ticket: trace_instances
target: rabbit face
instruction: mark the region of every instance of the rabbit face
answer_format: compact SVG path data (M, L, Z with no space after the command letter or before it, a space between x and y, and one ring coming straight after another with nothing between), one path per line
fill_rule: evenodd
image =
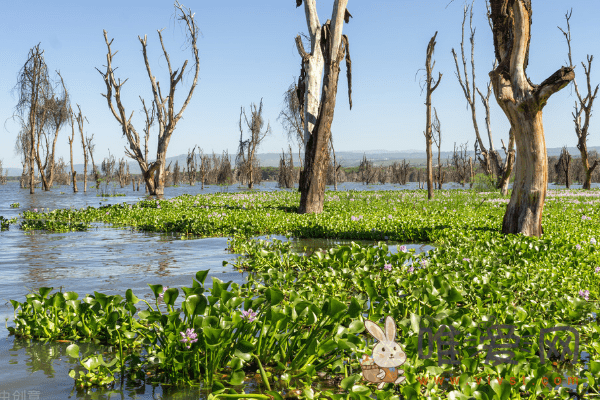
M373 360L378 366L387 368L401 366L406 360L406 355L399 344L395 342L396 328L395 322L391 316L387 316L385 324L385 332L374 322L366 320L364 324L366 329L373 337L379 341L375 346L373 350Z
M381 367L387 367L387 368L399 366L403 364L406 360L406 355L398 344L392 341L386 341L384 342L380 342L374 347L373 352L373 357L375 364Z

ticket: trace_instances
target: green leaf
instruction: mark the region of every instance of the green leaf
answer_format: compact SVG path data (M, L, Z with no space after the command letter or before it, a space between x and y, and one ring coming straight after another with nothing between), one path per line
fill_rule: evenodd
M203 285L204 285L206 278L210 270L205 270L201 271L198 271L196 274L196 280Z
M414 332L418 334L420 329L420 324L421 318L419 315L412 313L411 312L410 318L411 326Z
M41 287L39 290L40 296L43 298L41 299L45 299L48 294L53 290L53 287Z
M126 301L129 303L135 304L139 302L140 300L134 295L132 290L131 289L127 289L126 294Z
M229 385L230 384L234 386L241 385L244 381L245 375L244 371L240 370L233 372L229 381Z
M458 290L453 287L450 287L445 297L447 302L456 302L463 301L463 297Z
M168 288L164 293L164 297L163 298L164 302L168 305L173 306L179 294L179 290L176 288Z
M75 358L79 358L79 346L76 344L71 344L66 348L66 352L70 357Z
M325 309L325 314L331 318L333 318L340 313L346 311L347 309L346 305L342 303L333 297L330 297L326 303L325 302L326 311Z
M148 284L155 296L155 300L156 299L160 296L159 295L163 293L163 286L161 285L154 285Z
M355 374L353 374L345 378L341 381L340 386L345 390L350 390L350 389L355 383L361 379L361 375Z
M265 292L265 296L267 300L271 305L272 306L279 304L283 299L284 295L280 290L272 288L268 288Z
M589 366L589 370L592 374L596 375L600 374L600 362L596 361L590 361Z
M357 318L362 311L362 306L355 297L352 297L350 304L348 308L348 316L351 318Z

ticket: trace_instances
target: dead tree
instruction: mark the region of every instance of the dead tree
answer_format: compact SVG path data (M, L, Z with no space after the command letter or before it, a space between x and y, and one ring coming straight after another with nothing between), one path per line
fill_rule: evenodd
M377 170L373 167L373 162L367 159L366 154L364 154L358 169L361 181L365 184L369 185L375 181L377 177Z
M173 176L173 185L175 186L179 185L182 176L180 167L178 161L179 160L176 160L174 165Z
M13 90L18 91L18 102L15 108L15 113L20 119L22 127L22 133L29 138L22 143L26 143L29 147L23 150L27 152L25 159L28 163L29 186L31 195L35 192L35 164L36 160L35 151L37 147L36 132L38 131L39 119L43 105L43 100L50 97L52 86L48 73L48 69L43 56L43 51L38 44L29 51L28 59L19 72L17 83Z
M95 149L95 145L93 142L93 135L94 137L93 133L90 137L86 137L86 142L92 165L92 170L95 183L96 190L100 189L100 181L101 179L100 174L96 165L94 161L93 154L93 153Z
M104 181L106 186L108 186L112 180L114 173L116 161L114 155L111 155L109 151L109 156L104 159L101 165L101 169L104 175L103 178Z
M474 58L475 36L475 30L472 23L473 17L473 2L470 8L470 32L471 54L471 68L472 82L470 81L465 53L465 24L469 10L469 6L465 4L462 25L461 48L461 54L463 69L461 70L454 47L451 51L454 58L456 69L456 75L471 112L472 122L475 132L476 138L476 142L479 147L481 156L480 161L485 172L488 176L492 174L492 166L490 160L490 156L481 138L476 117L476 92L478 92L475 80L475 62ZM490 143L490 149L493 149L492 140L490 131L488 131Z
M329 142L336 100L341 61L345 57L347 69L349 99L351 109L351 63L347 36L342 34L344 20L348 23L351 16L346 7L348 0L334 0L332 18L323 25L320 24L317 13L315 0L304 0L305 13L311 44L310 54L305 51L300 35L296 37L296 45L302 59L302 66L298 86L298 98L304 111L304 128L305 160L300 177L299 188L301 195L298 213L321 213L323 209L327 167L329 155ZM296 0L297 7L303 4L303 0ZM324 90L320 94L321 85ZM320 83L323 75L323 84Z
M222 185L229 185L233 183L234 176L232 170L231 166L231 162L227 150L225 150L222 154L221 158L218 163L214 163L219 166L218 167L216 181L217 184ZM260 177L257 176L255 179L257 183L260 183Z
M55 150L59 132L69 119L69 114L70 106L68 93L62 77L57 70L57 74L60 78L61 82L62 92L48 99L47 103L44 107L49 113L49 117L48 122L49 128L44 137L46 145L44 169L46 173L45 179L42 179L47 192L53 186L55 166Z
M435 178L437 189L441 190L444 180L446 172L442 173L441 152L441 124L437 115L437 111L434 106L434 116L432 124L432 138L438 150L437 170Z
M283 188L293 188L295 180L293 158L291 144L289 147L289 158L287 158L285 153L282 149L282 154L280 158L278 178L278 187Z
M210 159L206 154L205 156L201 148L199 148L199 152L200 166L199 170L201 183L201 188L203 191L207 173L210 168Z
M577 100L575 103L573 115L575 126L575 130L578 140L577 147L580 152L582 165L585 174L585 178L583 182L583 189L591 189L591 177L593 172L598 165L598 159L590 166L587 145L588 130L591 116L593 103L597 95L600 84L592 91L591 78L591 71L593 55L587 55L587 65L582 62L582 64L586 78L587 88L587 95L583 98L577 84L576 79L573 79ZM573 67L571 52L571 43L570 20L573 10L565 15L567 26L567 32L559 28L566 38L568 46L568 55L570 67Z
M187 40L191 46L195 69L194 78L186 99L178 112L175 111L174 98L177 85L180 83L186 68L188 61L186 60L180 69L173 71L169 56L163 43L162 30L157 31L169 72L169 88L167 96L163 97L159 83L151 71L147 49L147 36L138 37L141 44L146 70L150 80L153 96L151 108L156 117L158 124L158 140L156 160L151 163L143 151L139 135L131 121L134 112L128 117L121 101L121 89L127 80L123 81L115 79L112 63L113 56L117 53L112 53L111 46L113 39L109 42L106 30L104 33L105 41L108 49L107 58L106 73L99 71L105 81L107 93L102 95L107 99L109 109L122 128L123 135L128 139L129 147L126 151L126 155L138 162L148 189L151 195L164 195L166 154L168 145L177 123L181 118L192 97L197 82L199 70L199 54L197 46L197 40L199 33L194 17L189 8L185 8L176 1L175 7L178 13L178 19L183 22L186 28ZM149 113L143 103L148 128Z
M567 190L570 188L571 166L572 157L568 151L567 147L565 145L561 151L559 158L555 166L555 170L559 179L564 175L564 179Z
M188 149L188 154L186 159L187 169L187 175L190 186L194 186L196 181L198 165L196 158L195 152L196 146L191 150Z
M424 133L426 141L427 169L427 180L428 198L429 200L433 199L433 181L432 158L432 127L431 104L431 95L437 88L443 75L440 72L437 81L433 80L432 72L435 65L435 60L432 65L431 61L436 42L435 40L438 32L437 31L432 38L431 38L427 47L426 60L426 104L426 129Z
M284 105L277 119L281 122L285 133L286 133L290 142L296 142L298 145L298 153L300 168L302 170L302 160L301 155L304 144L304 139L303 135L304 127L304 112L302 104L298 96L298 84L292 83L284 93Z
M7 182L7 177L8 171L4 171L3 168L2 161L0 158L0 185L5 185Z
M508 118L515 137L517 150L516 167L516 174L511 197L503 220L502 233L521 233L527 236L539 236L543 235L542 222L542 213L546 195L548 174L547 154L543 129L542 111L550 96L565 87L576 77L572 67L562 67L539 85L532 84L526 74L531 36L530 32L532 17L531 0L491 0L491 15L496 59L499 64L490 74L496 100Z
M116 172L117 178L119 182L120 187L123 188L128 184L128 181L130 177L128 171L128 165L125 159L126 158L121 158L118 163L118 166Z
M454 143L454 149L452 159L452 164L455 170L455 172L458 178L458 182L456 183L461 183L464 188L465 185L468 172L467 149L468 143L460 144L459 149L456 148L456 143Z
M77 183L77 174L74 168L73 157L73 143L75 136L75 129L73 117L73 112L71 107L69 107L69 114L71 127L72 129L72 133L71 137L68 137L68 140L70 148L70 161L72 181L73 190L74 194L78 192Z
M83 178L84 194L87 190L87 174L88 156L90 152L83 133L83 127L84 121L89 122L86 117L83 116L80 106L77 103L78 110L78 114L75 116L80 134L83 153L84 160L83 167L84 168L83 173Z
M260 169L256 155L256 151L261 144L265 137L271 133L270 123L267 124L267 127L263 132L264 122L262 114L263 108L262 98L258 108L254 103L250 105L251 116L249 120L246 114L245 109L241 108L240 113L239 125L240 133L240 140L238 149L238 153L236 157L236 166L242 178L248 182L248 188L252 189L257 177L260 173ZM244 129L242 125L242 114L249 134L249 139L243 140L244 133Z

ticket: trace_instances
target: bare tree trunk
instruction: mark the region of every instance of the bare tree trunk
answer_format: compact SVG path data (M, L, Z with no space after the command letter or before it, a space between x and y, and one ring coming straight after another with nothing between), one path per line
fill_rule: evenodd
M585 176L582 188L587 190L591 189L591 176L594 170L598 165L598 160L590 167L588 158L587 141L589 124L592 110L593 103L598 93L599 86L598 84L592 92L591 77L591 68L593 59L593 55L587 55L588 66L581 62L586 76L587 90L587 95L582 98L575 78L573 79L577 100L574 105L575 110L572 114L575 122L575 129L578 140L577 147L580 152L583 170ZM570 22L572 12L565 15L567 23L567 32L559 28L566 38L568 46L568 55L570 67L573 67L571 51L571 41ZM583 114L584 120L582 125L582 116Z
M489 73L497 101L509 120L512 129L514 133L517 147L516 176L511 197L503 221L502 233L521 233L527 236L539 236L543 235L542 216L547 187L548 171L547 156L542 119L542 110L550 96L564 87L576 77L572 67L563 67L539 85L532 85L526 75L530 40L531 14L531 2L527 0L491 0L491 13L496 57L499 62L498 67Z
M503 169L503 173L499 185L498 185L501 192L502 196L506 196L508 193L508 187L515 160L515 149L514 151L515 138L512 129L510 129L509 134L509 146L507 151L503 141L502 142L506 157Z
M335 0L333 9L331 21L321 27L318 19L315 0L305 0L305 12L311 38L311 54L305 52L300 37L296 38L297 47L303 61L301 76L304 81L300 86L302 91L306 91L305 100L305 128L304 132L305 148L305 157L304 168L301 173L299 188L301 195L298 213L319 213L323 212L325 185L325 175L329 156L328 145L331 134L331 126L333 119L341 61L346 55L346 64L348 69L349 97L351 93L351 72L348 39L342 33L344 18L347 23L350 15L346 9L348 0ZM325 69L323 76L323 89L320 105L316 102L320 77L323 65Z
M178 11L178 19L184 23L188 39L194 60L195 71L193 81L186 98L178 113L174 109L174 98L177 85L180 83L185 71L188 61L186 60L181 68L173 72L169 56L163 43L162 30L158 30L158 34L170 76L167 96L163 97L159 83L152 73L147 52L147 37L138 37L142 47L142 51L146 69L151 85L153 96L151 112L148 111L142 99L143 108L146 114L146 146L143 153L139 135L131 122L131 116L128 117L121 101L121 88L126 81L116 80L112 66L112 59L115 54L111 49L112 40L108 40L107 32L103 31L108 51L107 58L106 73L99 71L105 81L107 93L102 95L107 99L109 109L121 126L123 134L127 138L129 146L125 154L138 162L148 190L151 195L163 196L166 176L165 170L166 154L169 143L176 126L191 99L196 86L199 72L199 54L197 46L197 40L199 33L192 11L184 7L176 1L174 6ZM147 155L148 132L154 120L155 115L158 123L158 141L156 159L153 163L149 161ZM113 103L113 95L116 108Z
M470 13L470 29L471 33L470 37L471 49L471 67L472 83L470 83L464 46L465 38L465 24L467 16L469 10L469 6L465 5L462 26L461 52L463 68L462 73L459 66L457 56L453 48L452 52L454 59L457 72L457 77L471 111L472 121L476 137L476 143L480 149L482 157L480 160L486 174L489 175L492 171L489 154L484 145L479 132L476 114L476 103L475 99L477 90L475 79L475 63L474 58L475 30L472 23L473 15L473 4L471 4ZM488 130L490 141L490 150L494 150L492 149L491 131ZM464 75L464 84L461 76Z
M426 128L425 132L427 161L427 179L428 199L431 200L434 196L433 180L432 157L432 127L431 104L431 94L437 89L442 77L441 72L436 83L432 76L432 72L435 61L432 65L431 60L434 50L436 42L435 39L437 35L437 30L433 37L431 38L427 47L426 68L427 77L426 98Z
M70 147L70 160L71 170L73 189L74 193L78 193L77 182L76 173L74 169L73 158L73 144L75 133L73 117L73 112L70 106L69 108L69 112L72 130L72 136L68 139Z

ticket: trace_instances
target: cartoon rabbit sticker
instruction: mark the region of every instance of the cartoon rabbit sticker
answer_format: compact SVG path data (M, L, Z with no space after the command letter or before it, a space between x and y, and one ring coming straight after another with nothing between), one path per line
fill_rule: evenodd
M385 383L390 383L401 384L405 379L404 375L404 370L396 368L405 363L407 358L400 345L395 342L396 330L396 325L394 320L391 316L387 316L385 323L385 332L375 323L369 320L364 321L364 325L367 331L375 338L379 341L373 349L373 358L365 355L361 363L364 378L368 381L374 383L378 383L378 389L382 389Z

